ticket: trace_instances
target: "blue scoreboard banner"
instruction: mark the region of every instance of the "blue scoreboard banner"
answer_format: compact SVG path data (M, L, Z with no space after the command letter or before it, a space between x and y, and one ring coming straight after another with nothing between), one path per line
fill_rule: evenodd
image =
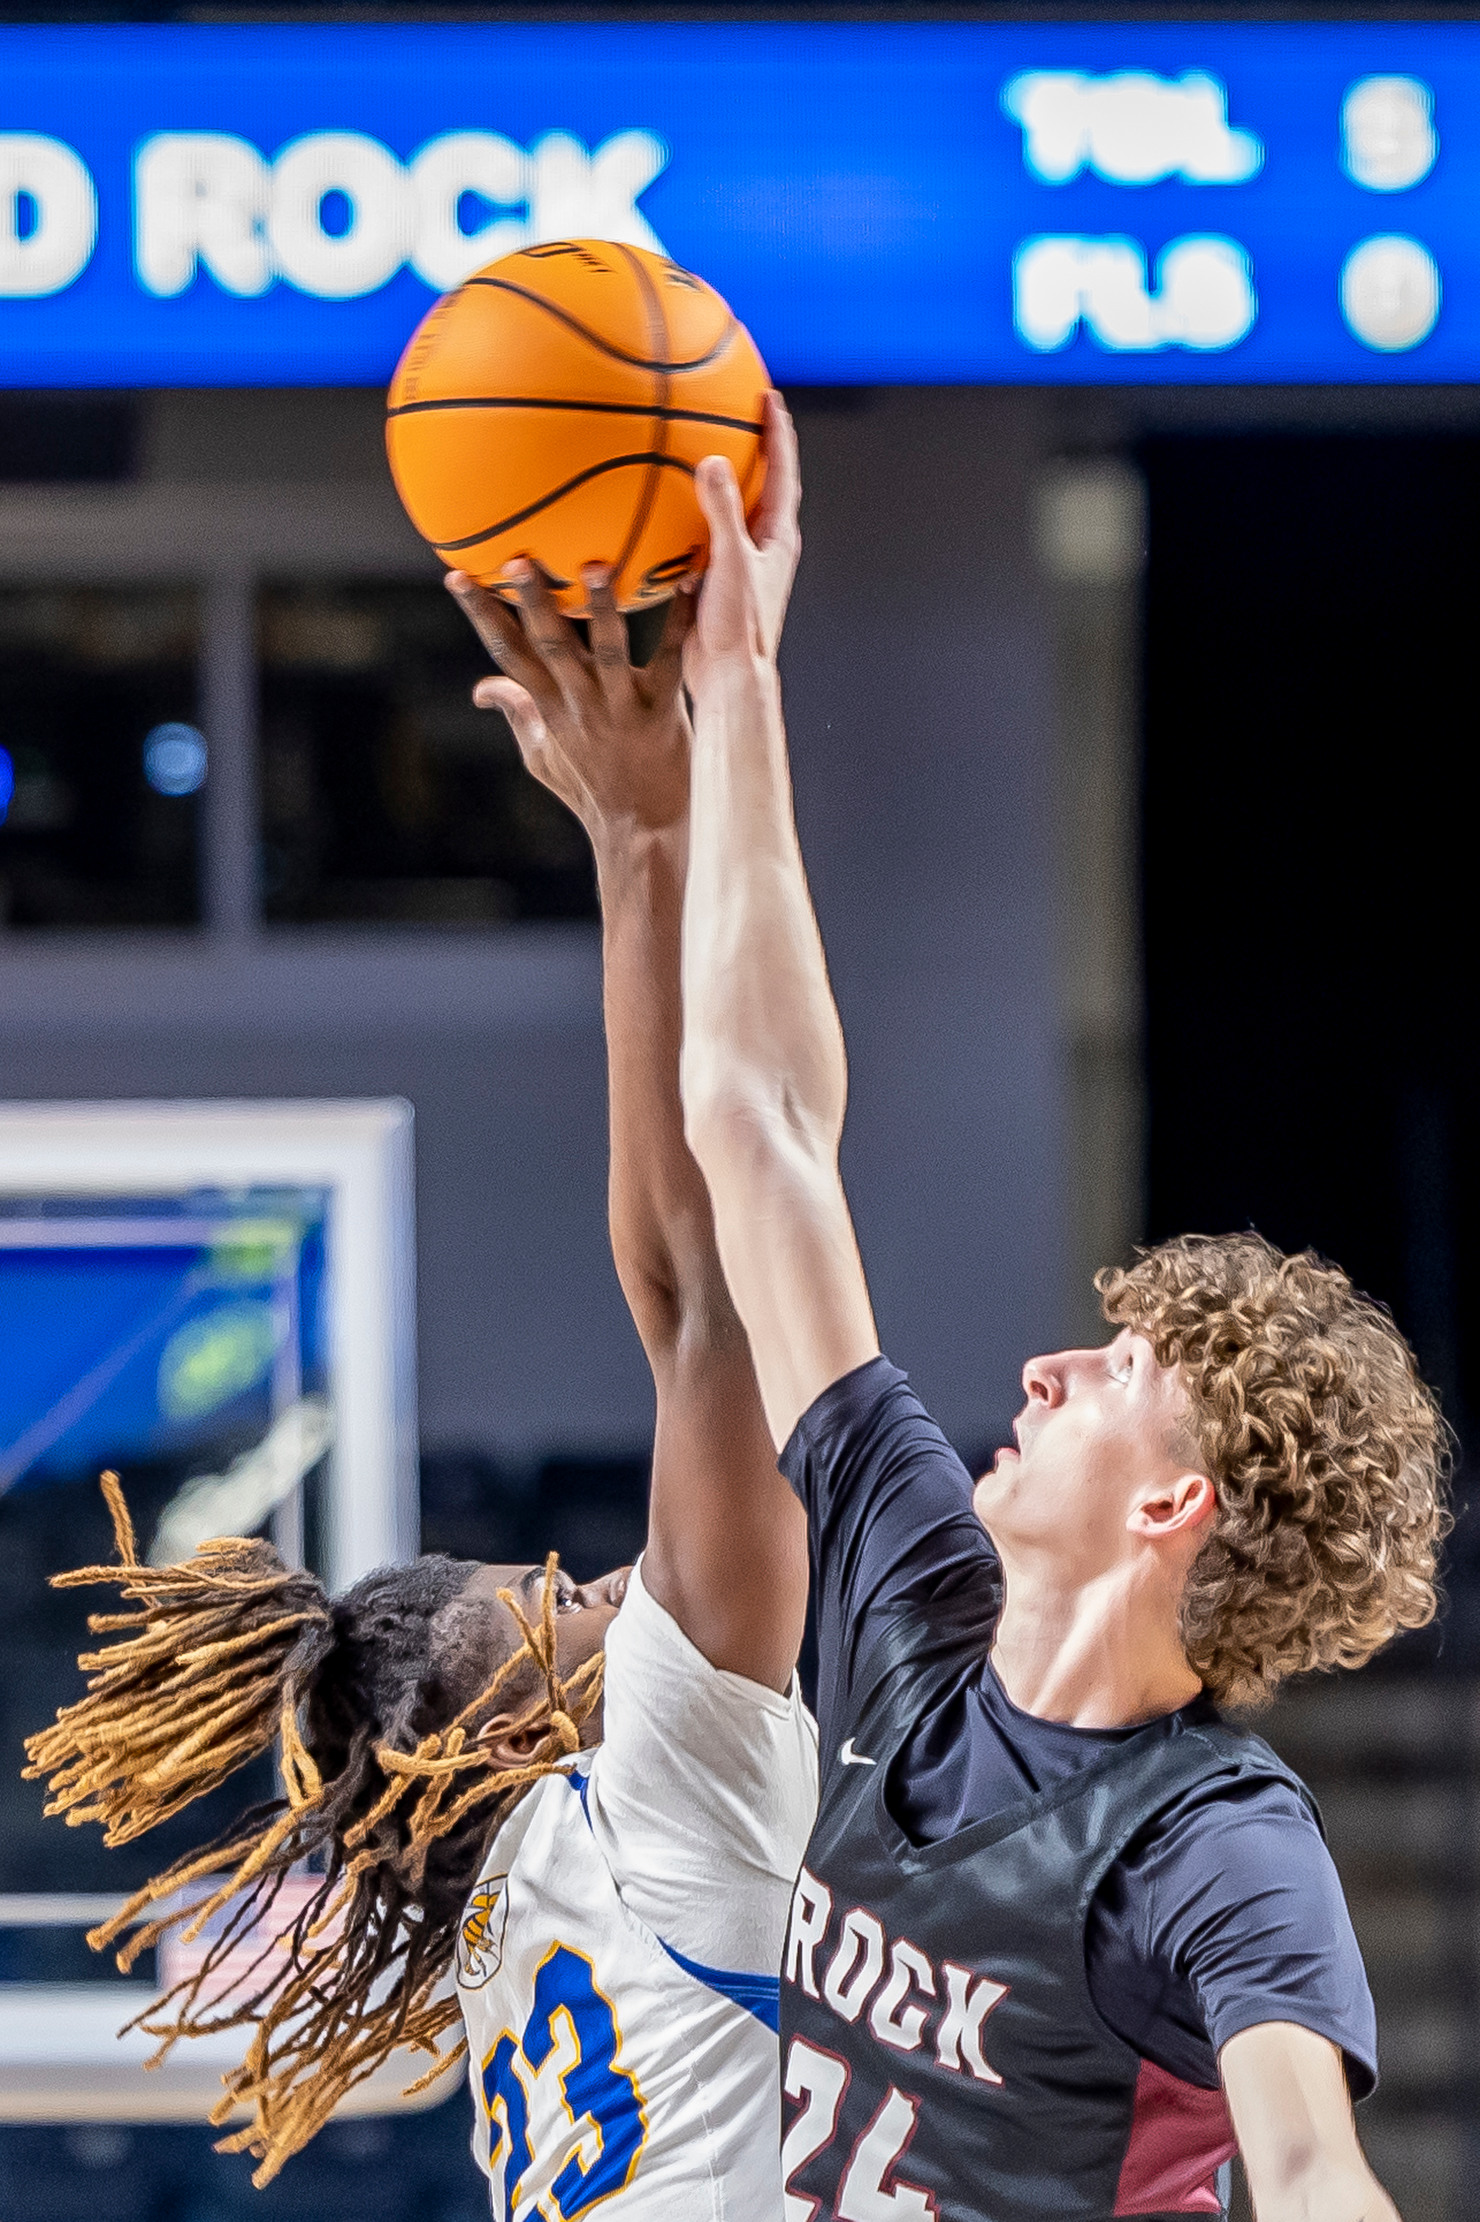
M0 28L0 382L11 386L380 383L434 296L482 264L527 243L584 233L660 248L723 290L784 382L1436 382L1480 379L1480 25L573 24L549 25Z

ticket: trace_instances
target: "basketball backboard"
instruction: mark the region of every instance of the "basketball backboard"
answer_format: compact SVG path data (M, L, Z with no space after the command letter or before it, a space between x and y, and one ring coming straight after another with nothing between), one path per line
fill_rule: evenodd
M46 1591L46 1574L105 1554L95 1477L103 1465L122 1473L142 1549L158 1560L186 1555L206 1536L269 1530L286 1556L312 1564L334 1590L417 1549L410 1106L398 1102L73 1104L0 1107L0 1534L6 1739L17 1767L19 1738L80 1689L73 1656L85 1639L83 1599ZM35 1788L0 1789L0 2120L203 2120L245 2044L242 2031L182 2044L159 2070L142 2072L154 2041L117 2031L155 1996L147 1958L132 1981L88 1955L82 1936L163 1860L153 1843L109 1854L95 1832L43 1821ZM351 2111L387 2111L419 2069L409 2054L354 2093Z

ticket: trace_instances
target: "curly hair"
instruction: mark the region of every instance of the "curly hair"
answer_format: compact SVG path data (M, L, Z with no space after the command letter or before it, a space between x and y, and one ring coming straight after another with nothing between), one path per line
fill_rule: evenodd
M28 1740L26 1778L49 1780L48 1814L102 1825L109 1846L136 1839L275 1745L285 1796L247 1811L230 1830L158 1874L87 1938L100 1951L132 1931L116 1956L123 1972L168 1934L211 1938L198 1966L132 2023L160 2039L155 2065L179 2039L239 2027L252 2032L243 2065L229 2072L211 2120L220 2127L244 2107L250 2119L217 2149L251 2151L260 2188L313 2137L345 2095L403 2047L432 2058L416 2089L451 2069L466 2047L438 2043L460 2015L447 1986L467 1899L493 1837L534 1782L569 1765L601 1696L602 1654L562 1677L555 1648L555 1554L546 1562L542 1612L532 1624L512 1591L501 1590L522 1639L466 1704L459 1621L472 1563L434 1557L369 1575L338 1599L259 1538L203 1542L188 1562L160 1567L140 1563L120 1484L104 1474L119 1561L53 1575L52 1586L115 1585L132 1610L90 1615L91 1630L123 1638L78 1659L90 1677L86 1694ZM515 1727L541 1731L527 1763L508 1767L480 1731L512 1702ZM294 1870L311 1874L308 1902L274 1910Z
M1436 1613L1436 1559L1448 1522L1443 1495L1450 1461L1449 1431L1409 1347L1386 1310L1357 1290L1341 1269L1310 1251L1288 1256L1253 1232L1219 1237L1186 1235L1140 1251L1129 1269L1104 1268L1094 1280L1108 1321L1144 1334L1162 1364L1178 1368L1190 1396L1192 1440L1216 1488L1218 1509L1210 1536L1192 1566L1180 1613L1188 1658L1215 1698L1238 1707L1263 1704L1286 1676L1312 1669L1361 1665L1400 1630L1425 1625Z

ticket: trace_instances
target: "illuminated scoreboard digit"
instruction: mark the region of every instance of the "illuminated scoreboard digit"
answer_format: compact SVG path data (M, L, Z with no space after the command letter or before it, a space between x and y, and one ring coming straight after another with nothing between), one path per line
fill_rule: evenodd
M784 381L1473 381L1480 365L1480 25L1372 24L572 24L34 28L0 30L0 375L12 385L382 382L432 296L517 247L582 233L653 247L697 268L729 295Z

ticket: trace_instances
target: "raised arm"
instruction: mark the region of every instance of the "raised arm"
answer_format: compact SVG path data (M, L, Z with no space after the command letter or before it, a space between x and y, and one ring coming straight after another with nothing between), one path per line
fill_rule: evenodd
M1396 2209L1371 2172L1359 2145L1340 2051L1331 2041L1297 2024L1273 2022L1254 2026L1229 2039L1219 2055L1220 2070L1249 2184L1256 2222L1399 2222Z
M750 1340L772 1436L779 1447L822 1389L878 1352L871 1305L837 1163L846 1098L846 1053L796 834L775 650L771 579L796 560L798 483L794 433L777 396L771 398L766 506L751 537L732 469L715 457L700 466L698 486L711 534L711 556L684 662L694 708L690 858L684 914L682 1091L687 1137L708 1185L726 1278Z
M687 846L689 737L680 688L680 651L693 606L686 596L676 603L661 648L645 670L629 665L625 628L606 583L592 579L589 649L559 611L532 566L519 578L520 616L460 573L448 580L505 676L481 682L476 699L507 716L528 768L576 811L593 842L603 915L603 979L609 1070L611 1236L617 1271L654 1374L658 1399L645 1585L713 1664L782 1690L790 1680L801 1638L807 1581L803 1516L776 1468L749 1350L719 1264L708 1194L684 1139L679 1098L679 938Z

